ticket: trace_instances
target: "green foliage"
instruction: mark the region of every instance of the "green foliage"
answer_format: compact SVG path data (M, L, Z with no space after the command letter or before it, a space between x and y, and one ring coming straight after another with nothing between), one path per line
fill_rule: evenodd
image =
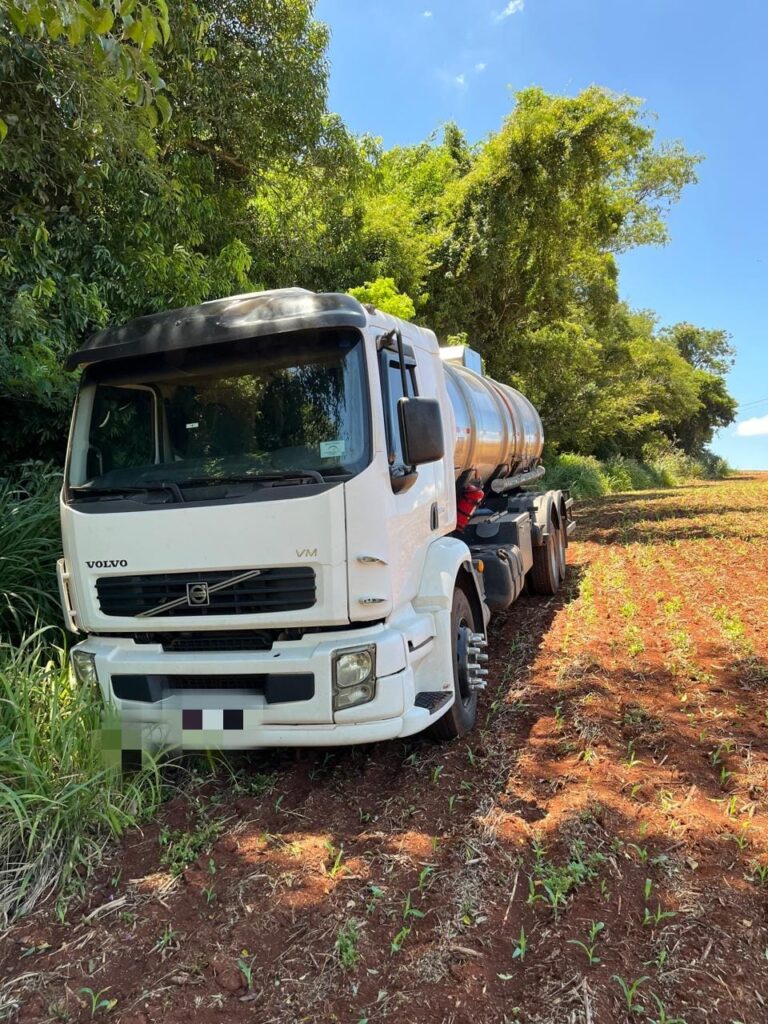
M615 456L602 462L593 457L568 453L545 456L546 472L544 483L550 489L569 489L574 497L582 499L598 498L609 493L676 487L686 480L696 478L717 479L727 476L730 470L726 462L708 453L694 458L671 446L649 451L645 461L623 456Z
M48 466L31 464L20 468L13 478L0 479L0 638L17 641L31 625L58 623L61 618L55 572L55 564L61 549L58 503L61 475Z
M415 308L413 302L409 296L398 291L393 278L379 278L372 282L366 282L364 286L349 289L349 294L355 297L363 304L370 304L377 308L381 311L406 320L412 320L415 315Z
M160 91L165 87L151 54L152 50L170 41L169 13L166 0L117 0L97 6L82 0L9 0L0 11L0 40L14 33L21 39L57 44L64 41L72 47L80 48L94 66L108 70L120 85L123 97L131 103L145 105L153 123L157 123L158 113L166 119L170 112L168 101ZM0 114L6 114L0 134L4 137L9 128L15 129L19 122L17 116L0 108Z
M574 454L563 454L547 461L544 483L548 489L569 489L575 498L598 498L609 492L609 484L602 466L593 456L582 456Z
M15 648L0 643L0 874L0 926L34 906L44 896L61 884L66 895L96 866L107 838L120 835L159 800L159 776L151 766L129 779L122 779L118 770L107 767L103 758L100 727L103 706L100 694L78 685L70 674L64 649L52 646L57 634L52 630L32 634Z
M125 80L108 61L94 61L86 43L69 44L44 32L21 34L7 23L0 30L0 67L3 117L12 127L0 149L0 364L0 449L4 462L39 456L61 458L74 381L61 371L61 360L89 331L136 315L274 283L295 283L290 278L270 281L254 276L262 232L263 205L255 201L270 172L312 186L312 178L335 176L341 190L347 182L340 167L361 162L345 128L325 115L326 31L313 18L306 0L208 0L173 7L171 37L155 58L168 95L177 100L174 118L160 123L150 107L124 103ZM291 273L275 259L272 275Z
M639 101L594 86L570 98L524 89L498 132L472 147L455 124L418 145L383 150L372 138L354 138L326 105L328 30L314 19L312 0L189 0L166 9L162 0L126 0L102 5L14 0L0 24L1 114L8 129L0 151L0 395L0 451L8 462L30 457L61 458L74 382L60 370L62 358L91 330L136 315L256 288L294 285L351 292L400 317L420 319L446 338L464 337L481 352L489 373L522 389L540 410L550 443L560 452L641 460L646 446L664 441L699 457L716 429L732 421L736 409L723 381L733 353L726 333L682 323L660 331L652 314L631 310L618 299L616 253L636 245L666 241L665 213L694 179L698 159L676 145L659 145Z

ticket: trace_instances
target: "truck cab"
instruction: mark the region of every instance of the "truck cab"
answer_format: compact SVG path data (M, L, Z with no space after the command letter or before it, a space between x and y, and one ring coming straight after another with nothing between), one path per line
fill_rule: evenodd
M149 317L95 335L68 363L84 367L71 429L61 507L64 556L57 569L69 628L88 635L73 651L73 664L83 683L97 683L126 726L136 726L148 743L194 748L348 744L410 735L434 724L456 699L450 618L457 581L470 596L469 634L484 640L486 612L480 579L466 544L455 537L454 422L435 334L365 307L350 297L289 290L236 297ZM400 399L411 404L412 448L431 433L429 461L415 463L402 429Z

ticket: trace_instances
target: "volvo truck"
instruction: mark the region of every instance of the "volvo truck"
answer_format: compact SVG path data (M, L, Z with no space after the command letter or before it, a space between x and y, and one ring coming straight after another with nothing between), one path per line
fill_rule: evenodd
M72 422L60 505L64 556L58 563L60 594L68 629L85 636L70 653L79 683L99 687L122 721L147 743L183 749L345 745L406 737L427 730L439 740L461 736L475 725L479 695L488 683L487 627L491 613L508 607L526 586L538 593L555 594L565 573L566 547L574 525L568 493L530 488L542 475L543 426L535 409L519 392L484 376L480 359L469 347L439 347L434 332L396 318L347 296L293 288L231 297L142 317L95 334L67 362L68 369L83 369Z

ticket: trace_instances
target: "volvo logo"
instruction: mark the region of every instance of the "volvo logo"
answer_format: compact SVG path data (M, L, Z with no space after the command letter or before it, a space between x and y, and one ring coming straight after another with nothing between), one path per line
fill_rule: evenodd
M187 583L186 587L187 599L187 603L191 606L200 606L209 604L210 598L209 585L204 582L196 582L194 583Z

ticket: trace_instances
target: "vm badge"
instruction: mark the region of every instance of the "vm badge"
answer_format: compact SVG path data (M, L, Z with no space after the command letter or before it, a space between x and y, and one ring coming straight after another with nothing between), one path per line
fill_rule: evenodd
M305 548L303 549L296 549L296 557L301 558L317 558L318 554L318 548L313 549Z
M191 606L201 606L208 605L210 601L209 585L204 582L186 583L187 603Z

